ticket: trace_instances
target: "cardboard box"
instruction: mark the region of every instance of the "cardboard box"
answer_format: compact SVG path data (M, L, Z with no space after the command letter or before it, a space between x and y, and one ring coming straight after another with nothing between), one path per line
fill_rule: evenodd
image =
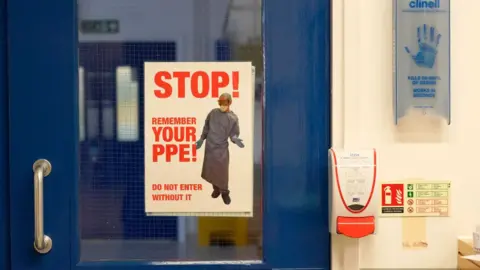
M457 269L461 270L478 269L480 270L480 262L468 260L461 257L475 254L473 250L472 241L473 243L472 237L459 237L458 240L458 246L457 265Z

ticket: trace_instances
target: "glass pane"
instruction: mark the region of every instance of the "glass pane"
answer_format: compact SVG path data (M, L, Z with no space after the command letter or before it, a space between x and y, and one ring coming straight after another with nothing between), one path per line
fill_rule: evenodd
M79 0L79 59L85 79L80 80L80 105L84 101L86 111L85 126L86 138L81 142L80 185L81 261L113 261L138 260L179 262L186 261L262 261L262 184L261 173L262 139L262 112L263 56L261 40L261 0L208 1L204 0ZM255 151L254 218L200 217L147 217L144 212L144 169L143 112L144 106L143 87L143 66L145 61L252 61L256 69L255 104Z

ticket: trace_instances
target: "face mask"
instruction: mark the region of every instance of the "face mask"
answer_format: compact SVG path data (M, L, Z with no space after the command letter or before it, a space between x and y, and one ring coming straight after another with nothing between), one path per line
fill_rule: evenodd
M222 105L221 107L220 105L220 109L222 112L226 112L228 110L228 106Z

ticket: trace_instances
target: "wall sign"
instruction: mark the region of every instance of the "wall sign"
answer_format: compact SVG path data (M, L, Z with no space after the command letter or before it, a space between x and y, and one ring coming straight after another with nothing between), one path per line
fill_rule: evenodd
M114 34L119 33L120 29L119 22L119 20L113 19L105 19L101 20L81 20L80 23L79 29L81 33L86 34Z
M448 181L426 181L413 179L408 181L390 182L381 184L381 199L380 216L383 217L447 217L450 215L450 189L451 183Z
M144 111L145 125L145 211L148 215L171 216L253 216L253 186L254 164L253 142L254 138L254 95L252 67L251 62L146 62L145 67L145 107Z
M424 114L438 115L446 119L450 125L450 0L394 0L394 90L395 124L402 118L412 112L420 110Z

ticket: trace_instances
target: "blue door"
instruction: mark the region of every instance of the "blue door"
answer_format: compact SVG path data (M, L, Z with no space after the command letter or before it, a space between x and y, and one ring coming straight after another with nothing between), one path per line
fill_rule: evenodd
M330 237L328 231L327 151L330 145L330 1L306 0L242 0L238 1L180 0L88 0L68 1L0 0L0 129L0 172L0 268L13 270L124 269L330 269ZM255 122L255 218L146 217L143 208L144 173L143 146L143 65L144 61L252 61L257 71Z

